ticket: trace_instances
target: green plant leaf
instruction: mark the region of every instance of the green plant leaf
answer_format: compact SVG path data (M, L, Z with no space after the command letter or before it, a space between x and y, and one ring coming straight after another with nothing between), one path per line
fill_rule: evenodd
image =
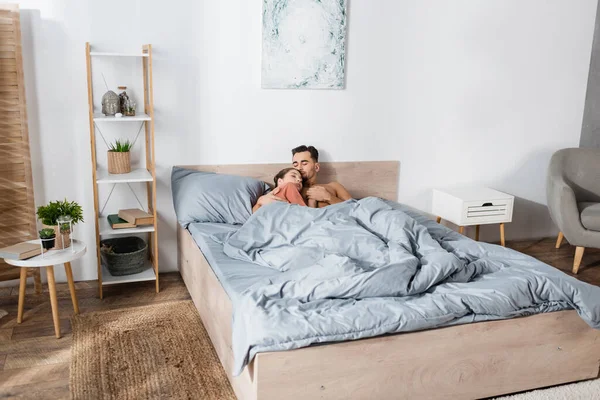
M73 201L70 202L66 199L62 201L52 201L47 205L38 207L37 212L38 219L40 219L43 224L51 226L57 225L57 219L61 216L70 216L72 219L72 225L76 224L80 222L84 222L82 207L77 203ZM68 223L61 226L61 232L66 232L69 228Z
M55 237L55 233L54 229L46 228L43 229L39 231L39 235L41 239L50 239Z
M131 150L132 144L129 140L122 141L118 139L114 141L116 142L110 144L109 147L109 151L114 152L128 152Z

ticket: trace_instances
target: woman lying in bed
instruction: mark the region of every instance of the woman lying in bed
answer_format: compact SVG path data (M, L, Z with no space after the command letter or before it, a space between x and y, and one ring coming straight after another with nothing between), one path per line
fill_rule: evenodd
M275 189L269 194L273 196L262 196L257 202L252 210L254 214L257 210L261 207L274 201L282 201L303 206L307 206L301 194L303 184L301 172L295 168L285 168L274 177ZM308 207L317 208L316 200L308 199Z

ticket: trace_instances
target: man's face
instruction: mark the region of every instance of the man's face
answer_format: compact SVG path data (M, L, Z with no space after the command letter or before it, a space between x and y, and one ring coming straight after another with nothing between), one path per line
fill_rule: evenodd
M304 180L309 180L315 177L319 169L319 163L315 162L308 151L303 152L299 152L293 155L293 162L292 164L294 168L298 169L301 173Z

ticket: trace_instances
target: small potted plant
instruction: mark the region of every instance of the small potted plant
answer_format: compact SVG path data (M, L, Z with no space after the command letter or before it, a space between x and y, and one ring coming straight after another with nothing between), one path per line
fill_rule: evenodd
M110 144L110 148L107 153L108 163L108 172L111 174L120 174L127 173L131 172L130 151L132 145L129 140L124 141L116 140L115 142Z
M41 230L38 232L44 249L47 250L51 249L55 247L55 236L56 238L55 230L50 228L45 228Z
M54 201L45 206L38 207L37 214L42 223L44 228L52 229L55 233L57 241L55 248L62 249L70 246L70 233L71 235L70 226L84 221L82 208L77 202L70 202L66 199L62 201ZM62 217L70 217L71 221L71 224L58 224L58 220Z

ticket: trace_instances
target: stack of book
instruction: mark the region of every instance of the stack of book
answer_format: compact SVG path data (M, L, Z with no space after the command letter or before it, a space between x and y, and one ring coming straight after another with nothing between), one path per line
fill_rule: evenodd
M154 219L153 215L146 212L140 209L124 209L126 210L121 210L116 214L112 214L107 216L108 221L112 229L134 228L138 226L149 225L154 225Z

